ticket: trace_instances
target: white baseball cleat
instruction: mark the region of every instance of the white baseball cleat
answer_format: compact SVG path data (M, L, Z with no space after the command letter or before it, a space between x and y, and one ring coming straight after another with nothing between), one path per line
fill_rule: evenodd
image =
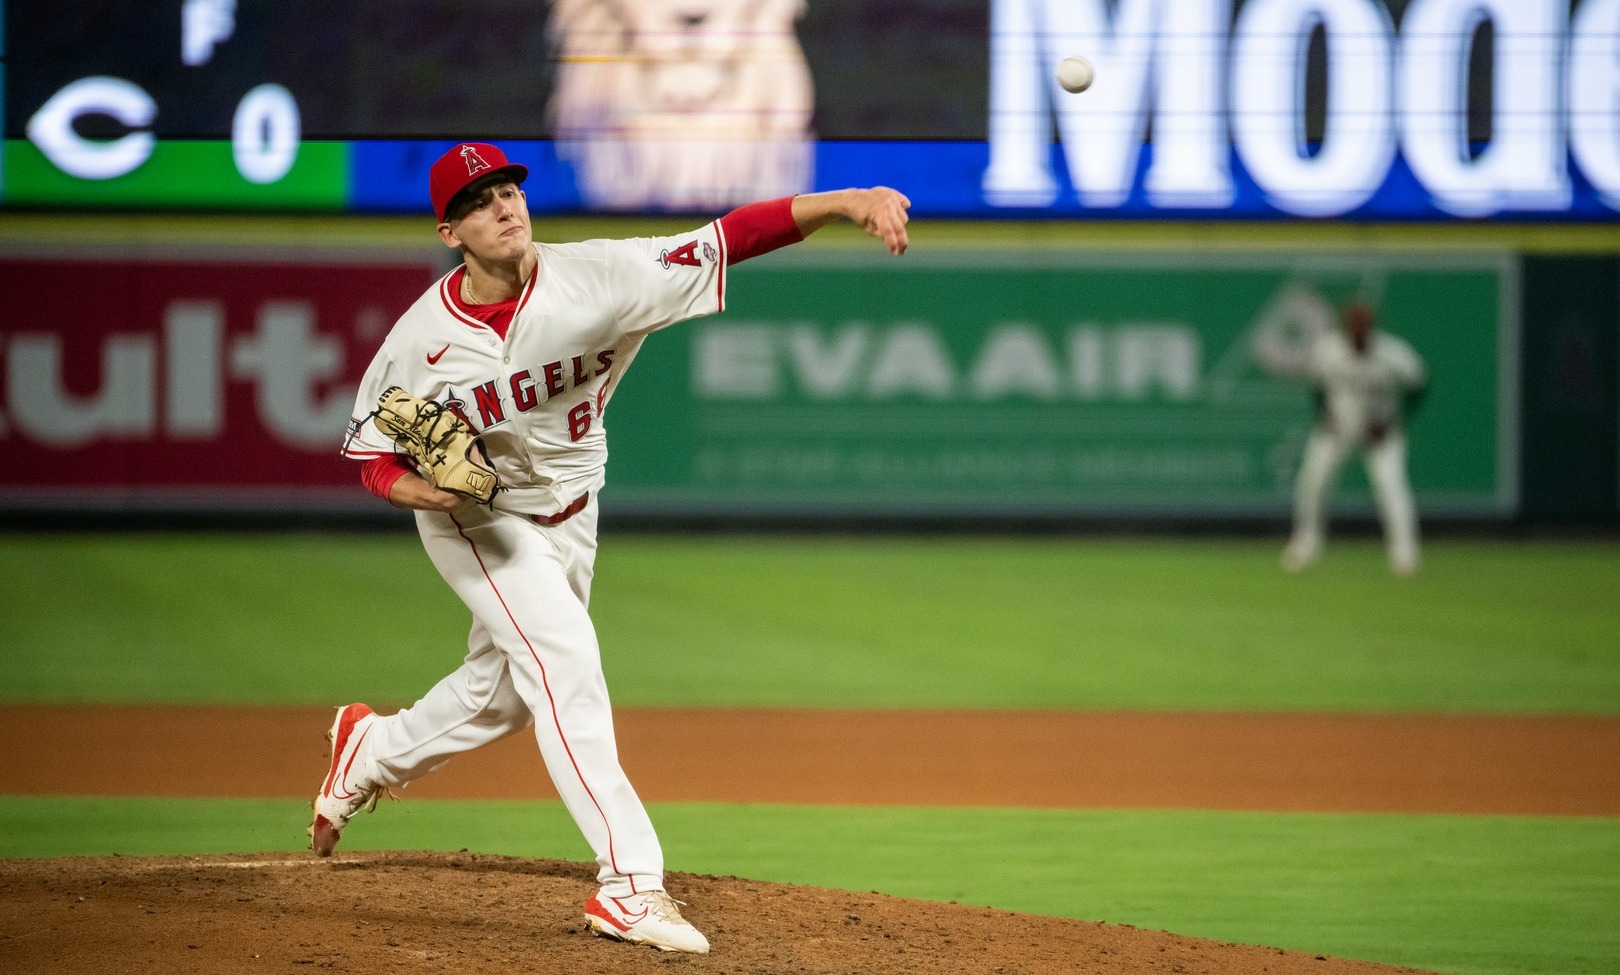
M318 794L313 801L313 820L309 830L311 848L318 856L326 857L331 855L350 817L361 810L372 811L386 788L372 782L368 774L372 768L369 757L361 757L369 733L377 718L373 710L364 704L354 703L338 709L334 723L325 736L331 744L331 765Z
M707 938L681 916L677 902L664 891L657 890L632 895L622 898L613 898L600 892L585 903L585 918L588 928L595 934L624 941L650 945L662 951L705 954L710 950Z
M1291 541L1284 549L1281 559L1282 568L1291 573L1299 573L1313 565L1318 559L1320 552L1316 546L1306 543Z

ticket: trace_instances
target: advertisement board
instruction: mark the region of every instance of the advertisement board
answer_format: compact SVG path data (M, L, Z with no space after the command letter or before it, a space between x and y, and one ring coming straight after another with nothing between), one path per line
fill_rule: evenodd
M1620 210L1620 0L866 0L861 4L720 0L674 5L657 0L398 0L385 6L247 0L84 1L65 9L40 3L0 5L5 40L0 206L423 212L422 178L431 159L459 139L503 141L540 170L530 186L531 208L546 212L704 212L789 193L884 182L912 191L917 214L1016 218L1464 220L1492 216L1523 220L1612 221ZM1053 68L1066 55L1084 55L1097 67L1094 85L1075 95L1058 86Z
M724 315L685 324L652 337L606 415L614 449L603 510L727 514L1198 515L1283 514L1314 410L1311 388L1266 372L1255 352L1261 342L1298 344L1337 324L1339 309L1351 299L1374 307L1380 326L1408 340L1428 364L1430 387L1409 424L1412 484L1425 514L1507 515L1515 506L1517 280L1514 260L1497 254L1455 259L1420 254L1280 256L1162 254L1133 258L1003 251L908 257L903 270L837 254L785 254L737 269ZM1349 471L1339 495L1346 510L1372 510L1360 469Z
M1511 517L1517 506L1519 260L1507 255L1173 252L1111 257L1088 251L1005 248L910 253L903 261L873 262L865 251L794 249L751 261L731 273L726 312L653 334L606 412L612 450L603 513L633 515L1280 516L1314 412L1308 386L1264 370L1257 348L1306 344L1351 300L1374 307L1380 326L1410 342L1427 363L1430 387L1408 425L1411 476L1423 516ZM392 322L442 271L434 255L204 253L167 248L141 257L0 256L0 287L10 297L0 324L0 510L387 511L359 486L357 467L337 454L360 375ZM1364 476L1352 462L1335 510L1371 510Z
M231 260L196 253L146 258L0 257L0 291L8 297L0 321L0 442L9 461L0 472L0 508L67 507L84 510L247 508L294 512L313 506L359 507L370 498L359 485L357 465L338 456L360 375L395 318L443 272L429 261L303 255Z

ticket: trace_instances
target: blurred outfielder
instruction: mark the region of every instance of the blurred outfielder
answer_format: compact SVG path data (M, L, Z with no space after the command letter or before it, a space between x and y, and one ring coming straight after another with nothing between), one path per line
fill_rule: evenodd
M1370 306L1355 301L1344 309L1341 329L1325 329L1306 345L1287 345L1262 332L1255 351L1262 365L1276 373L1305 378L1318 387L1318 417L1306 446L1295 486L1294 529L1281 559L1286 570L1300 572L1319 558L1325 535L1325 500L1344 461L1353 451L1362 451L1385 536L1391 570L1407 576L1419 569L1419 548L1416 508L1407 473L1407 444L1403 428L1404 415L1425 387L1424 363L1407 341L1376 329Z

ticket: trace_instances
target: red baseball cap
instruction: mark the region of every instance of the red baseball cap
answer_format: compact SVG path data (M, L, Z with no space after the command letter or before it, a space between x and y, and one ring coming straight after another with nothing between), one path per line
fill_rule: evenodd
M430 195L436 217L442 222L446 217L446 210L455 196L474 182L499 174L507 175L513 182L520 184L529 176L527 166L510 162L499 147L486 143L461 143L444 153L432 166L430 172Z

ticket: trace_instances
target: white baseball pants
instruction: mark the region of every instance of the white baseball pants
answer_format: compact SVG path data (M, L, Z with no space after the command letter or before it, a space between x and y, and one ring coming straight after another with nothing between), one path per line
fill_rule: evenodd
M492 742L532 724L549 775L572 818L595 853L605 894L617 897L663 887L663 855L648 814L619 763L610 705L593 624L587 611L596 550L597 502L594 495L583 510L557 526L541 525L521 515L466 504L451 515L417 511L419 534L436 568L474 614L465 661L410 708L382 719L372 734L372 756L389 785L403 785L435 769L452 756Z
M1325 504L1343 462L1354 449L1361 447L1385 538L1390 566L1402 574L1417 569L1419 557L1416 505L1407 475L1407 444L1402 430L1391 430L1378 444L1365 444L1340 436L1328 429L1317 426L1309 437L1295 487L1294 530L1284 557L1297 569L1317 560L1325 537Z

